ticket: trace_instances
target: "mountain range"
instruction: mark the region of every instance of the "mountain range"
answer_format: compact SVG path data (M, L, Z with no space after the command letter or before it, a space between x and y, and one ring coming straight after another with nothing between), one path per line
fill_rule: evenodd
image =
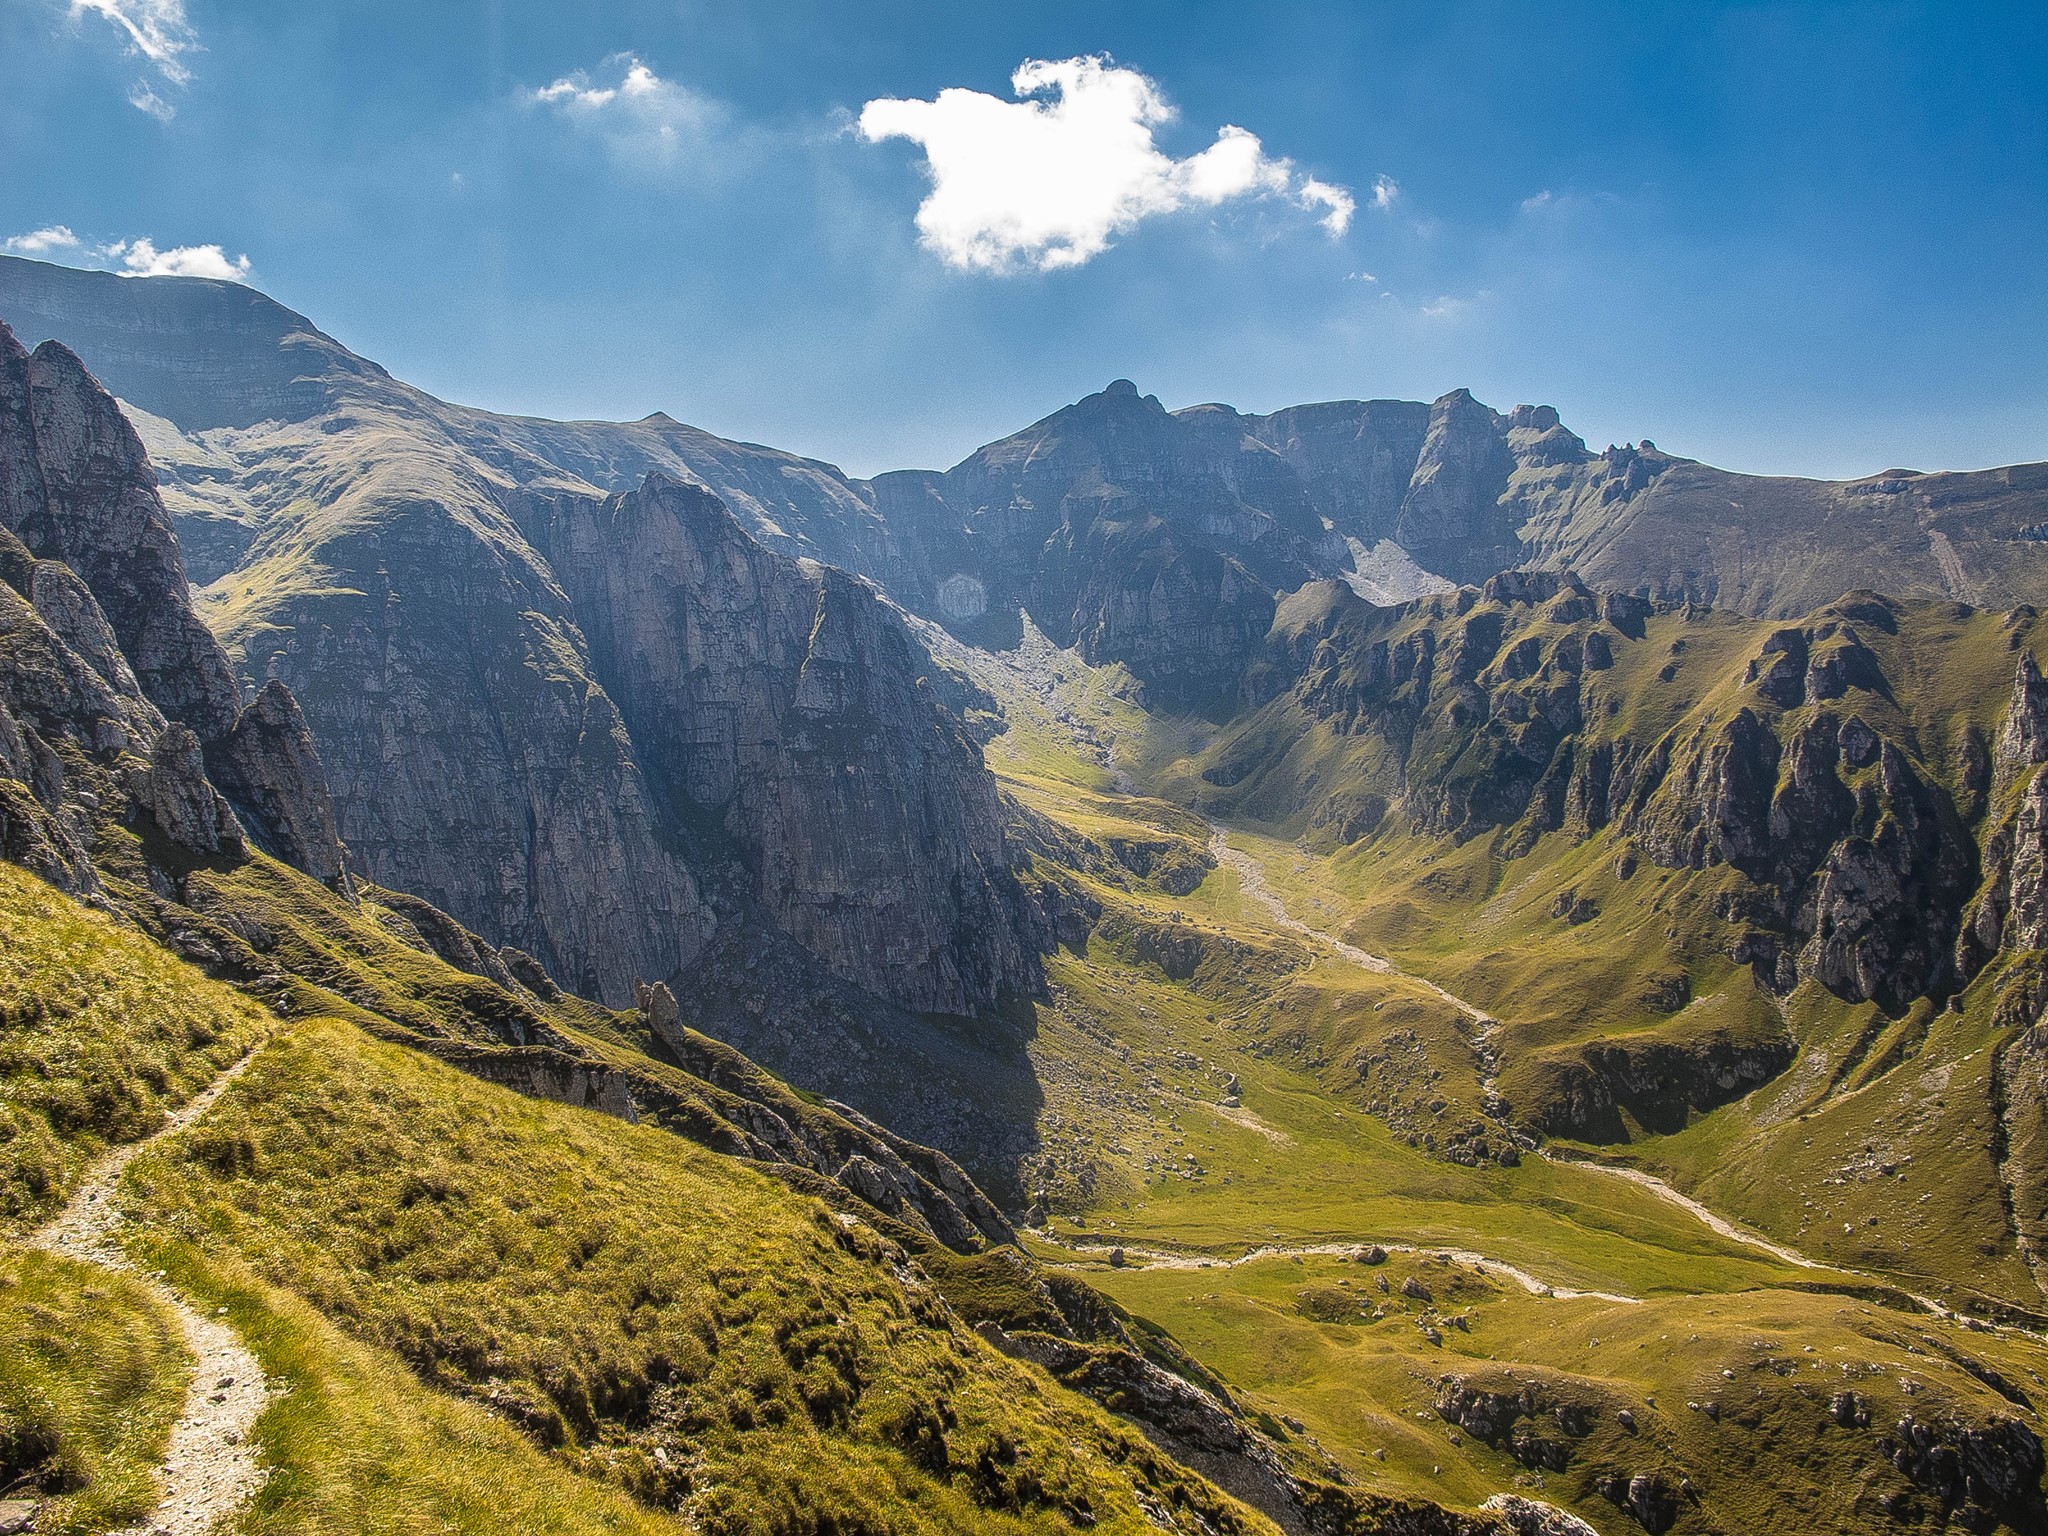
M44 884L6 873L9 1220L27 1234L95 1194L92 1152L166 1135L123 1186L133 1241L176 1285L121 1293L105 1328L220 1294L272 1373L339 1400L276 1330L314 1330L383 1401L463 1404L512 1429L510 1483L599 1524L643 1516L731 1532L979 1528L1597 1533L2048 1529L2038 1409L2048 1299L2048 693L2036 604L2048 594L2048 465L1823 482L1734 475L1637 443L1593 453L1548 407L1378 401L1172 411L1122 380L945 469L849 478L831 466L653 417L622 424L513 418L434 400L243 284L119 277L0 257L0 854ZM65 1485L33 1434L74 1444L90 1394L0 1435L11 1470L80 1522L120 1487L107 1431L93 1477ZM308 1522L334 1431L243 1430L297 1470L250 1506ZM157 1001L101 1016L121 969L148 971ZM422 1502L435 1473L394 1451L385 1475ZM246 1048L249 1069L213 1110L198 1088ZM678 1225L678 1200L728 1213L722 1238ZM717 1297L679 1279L678 1255L702 1255Z

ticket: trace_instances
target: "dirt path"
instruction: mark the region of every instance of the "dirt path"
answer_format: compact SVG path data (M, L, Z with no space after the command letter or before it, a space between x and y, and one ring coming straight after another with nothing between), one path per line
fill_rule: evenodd
M1538 1154L1553 1162L1625 1180L1650 1190L1663 1200L1688 1212L1717 1234L1731 1241L1759 1250L1793 1266L1809 1269L1830 1269L1838 1273L1853 1274L1857 1272L1822 1263L1727 1220L1658 1177L1636 1169L1596 1163L1590 1160L1557 1156L1543 1150Z
M264 1480L249 1433L269 1398L269 1384L257 1360L223 1321L202 1314L156 1277L138 1270L116 1241L122 1219L114 1199L121 1174L144 1148L195 1123L247 1067L254 1054L235 1064L181 1108L151 1138L114 1149L91 1168L65 1209L28 1239L33 1246L61 1256L92 1263L137 1278L178 1317L196 1365L159 1474L163 1497L152 1515L119 1536L206 1536L222 1518L253 1494Z
M1061 1243L1071 1253L1105 1256L1120 1248L1127 1256L1142 1260L1148 1267L1176 1270L1227 1269L1274 1258L1351 1256L1368 1247L1378 1247L1387 1251L1444 1257L1508 1279L1533 1295L1560 1300L1593 1299L1627 1305L1641 1305L1641 1298L1599 1290L1577 1290L1554 1286L1520 1268L1470 1250L1395 1242L1352 1241L1293 1246L1262 1245L1234 1258L1209 1257L1175 1250L1102 1243Z
M1230 847L1225 830L1211 821L1210 855L1221 865L1227 865L1238 876L1240 892L1262 907L1279 927L1327 947L1349 963L1374 974L1396 976L1419 987L1455 1009L1476 1026L1469 1042L1479 1069L1483 1103L1490 1115L1497 1110L1498 1021L1481 1009L1423 977L1417 976L1386 959L1319 929L1295 916L1270 884L1257 858Z

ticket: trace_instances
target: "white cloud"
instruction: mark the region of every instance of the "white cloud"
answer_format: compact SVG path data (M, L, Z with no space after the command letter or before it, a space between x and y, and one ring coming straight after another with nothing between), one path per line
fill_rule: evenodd
M175 115L175 107L161 96L145 81L138 81L131 89L128 98L130 105L162 122L169 122Z
M1323 207L1327 211L1318 221L1333 238L1343 235L1348 228L1356 209L1356 201L1348 190L1311 177L1302 179L1298 192L1299 201L1306 207Z
M240 282L248 281L252 266L246 254L228 259L220 244L184 246L161 251L146 237L130 242L115 242L103 249L107 258L119 258L126 275L145 277L169 276L198 277Z
M1398 184L1389 176L1382 174L1375 178L1371 196L1371 205L1375 211L1390 212L1401 195L1401 190Z
M28 256L47 256L54 252L75 253L75 259L91 267L137 277L180 276L247 282L253 273L248 256L228 257L221 245L213 243L159 249L149 237L89 244L64 225L54 225L0 241L0 250Z
M180 88L191 80L191 72L183 57L199 49L198 37L186 18L183 0L71 0L71 15L75 21L87 13L99 15L125 33L128 53L144 58L166 85ZM129 97L130 104L162 121L168 121L176 110L145 77L132 87Z
M870 143L901 137L922 146L933 186L915 216L923 243L951 266L998 273L1029 267L1046 270L1083 265L1147 217L1254 197L1282 197L1320 215L1317 221L1333 238L1346 231L1356 204L1348 190L1298 173L1291 160L1268 156L1255 134L1226 125L1207 149L1178 161L1158 148L1153 132L1174 118L1174 110L1153 81L1102 56L1024 62L1011 79L1015 101L964 88L947 88L932 100L873 99L864 105L857 128Z
M52 251L79 247L82 243L68 226L54 225L9 238L0 244L6 251L31 256L45 254Z
M595 72L578 70L523 95L528 106L545 109L602 138L615 158L645 167L667 167L691 151L700 150L724 128L728 109L715 100L661 76L633 54L617 54L603 61Z

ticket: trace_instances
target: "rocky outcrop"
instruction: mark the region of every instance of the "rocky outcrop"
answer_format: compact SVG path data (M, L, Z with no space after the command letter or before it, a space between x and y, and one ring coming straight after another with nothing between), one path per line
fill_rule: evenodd
M1957 945L1957 965L1964 975L1973 974L2001 950L2021 951L2048 948L2048 776L2040 767L2048 758L2048 687L2031 653L2022 649L2016 665L2012 693L1994 751L1991 777L2003 789L2004 812L1995 817L1984 843L1982 890Z
M2016 1419L1994 1418L1978 1425L1951 1419L1927 1421L1907 1412L1878 1443L1878 1450L1926 1497L1938 1519L1974 1530L2003 1526L2016 1530L2038 1529L2048 1517L2041 1490L2044 1461L2042 1445L2033 1432ZM1909 1506L1895 1506L1894 1518L1911 1518L1914 1512Z
M1570 1467L1602 1404L1576 1384L1449 1376L1440 1379L1433 1406L1439 1417L1490 1447L1506 1452L1527 1468L1561 1473Z
M1549 1504L1519 1495L1497 1494L1482 1502L1481 1510L1497 1514L1517 1536L1599 1536L1595 1528L1573 1515Z
M1653 1536L1659 1536L1676 1522L1685 1502L1683 1494L1675 1479L1660 1471L1650 1473L1610 1474L1600 1479L1596 1485L1599 1493Z
M1544 1134L1598 1142L1628 1139L1623 1114L1651 1133L1682 1131L1692 1116L1739 1099L1791 1066L1797 1047L1789 1036L1743 1040L1720 1030L1666 1039L1622 1037L1590 1044L1542 1061L1543 1090L1528 1121Z
M1042 1368L1065 1385L1107 1405L1136 1426L1161 1449L1276 1521L1284 1531L1299 1534L1314 1528L1302 1483L1288 1472L1276 1448L1224 1400L1155 1364L1132 1348L1094 1344L1032 1331L1010 1332L992 1322L982 1322L976 1331L1000 1352Z
M206 776L203 752L197 737L184 725L171 724L159 735L152 748L149 769L140 777L135 794L136 801L166 839L186 852L202 856L239 854L243 847L242 829L227 804Z
M275 679L265 684L212 754L214 778L231 802L243 807L268 852L338 890L347 888L345 853L339 838L324 768L296 699L285 685Z
M1511 518L1500 505L1515 465L1500 418L1461 388L1431 405L1429 422L1392 537L1426 568L1463 580L1480 579L1517 563Z
M905 626L863 583L831 568L788 560L754 542L715 496L659 474L636 490L604 500L557 499L528 519L528 532L576 606L595 670L656 786L738 855L754 901L833 973L907 1008L958 1014L978 1013L1034 986L1035 952L1025 943L1020 894L1006 864L1000 806L976 745L921 680L932 664Z
M62 344L46 341L29 357L9 333L0 339L0 421L19 432L22 416L13 399L26 394L38 480L0 506L0 517L34 555L68 565L89 588L143 691L167 717L188 726L206 743L230 731L239 708L238 690L224 653L192 607L181 553L142 445L116 403Z
M243 828L215 791L216 780L238 795L260 844L322 880L340 879L344 856L333 825L324 770L287 691L268 692L245 712L225 653L194 610L177 539L140 440L118 406L67 348L49 341L29 355L0 323L0 527L5 530L7 581L41 622L14 659L9 690L15 707L48 732L77 739L107 767L127 747L150 754L147 772L127 775L134 797L172 844L194 855L239 854Z

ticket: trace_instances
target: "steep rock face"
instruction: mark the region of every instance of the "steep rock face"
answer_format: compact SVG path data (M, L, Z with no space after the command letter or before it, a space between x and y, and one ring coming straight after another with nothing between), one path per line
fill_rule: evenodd
M929 594L925 578L929 557L917 538L905 536L881 510L870 487L851 481L834 466L753 444L728 441L658 413L633 423L555 422L440 406L450 436L482 461L515 480L529 480L538 466L553 466L603 492L626 492L657 472L717 494L747 531L765 547L793 558L814 558L876 580L910 604Z
M1416 401L1377 400L1295 406L1261 417L1245 417L1249 431L1296 470L1319 513L1368 546L1395 536L1431 423L1432 408Z
M1078 646L1091 661L1123 661L1168 705L1205 702L1227 686L1270 615L1274 595L1348 558L1342 540L1325 527L1301 478L1228 407L1200 407L1174 414L1121 380L1008 439L989 445L941 476L893 477L879 501L927 546L931 601L920 608L968 639L1005 644L1021 607L1057 643Z
M91 858L91 809L79 796L118 795L114 775L131 747L145 745L162 727L162 720L127 677L125 690L118 690L44 621L22 590L33 591L39 566L13 536L0 528L0 854L76 897L97 897L102 885Z
M715 496L655 474L640 489L604 500L557 499L528 525L583 617L592 660L652 776L737 848L757 899L781 927L837 974L916 1010L971 1014L1031 985L1031 960L1020 938L995 791L974 744L919 679L931 665L900 621L859 581L830 568L774 555L750 538Z
M572 989L624 1003L636 978L674 976L698 955L716 921L641 767L617 707L594 677L569 598L508 519L475 491L430 500L379 479L319 550L334 580L281 591L239 641L250 673L290 685L328 770L335 819L358 868L379 884L410 891L495 940L529 952ZM379 471L406 480L404 460Z
M190 726L203 742L217 739L231 729L239 707L238 688L219 645L191 607L182 556L139 439L118 407L67 348L47 341L25 360L10 336L0 361L0 388L10 395L27 385L42 500L6 510L9 526L37 556L64 562L90 587L145 693L171 718ZM3 402L0 409L18 427L19 415Z
M1480 578L1516 563L1512 525L1499 508L1515 463L1498 416L1460 389L1436 401L1393 535L1424 567L1463 579Z
M1064 526L1054 536L1033 593L1038 611L1065 615L1070 642L1087 658L1122 662L1149 684L1148 697L1168 708L1202 703L1230 694L1245 657L1272 622L1274 590L1233 555L1198 541L1189 541L1155 518L1135 524Z
M216 748L213 777L231 801L245 808L268 852L324 883L340 887L346 884L346 864L325 775L314 741L294 696L285 685L274 679L266 684Z
M1978 1424L1951 1416L1927 1420L1908 1412L1877 1443L1898 1471L1927 1495L1944 1524L1952 1522L1966 1529L1992 1529L2000 1525L2015 1530L2038 1528L2048 1517L2040 1486L2044 1463L2043 1447L2034 1432L2016 1418L1997 1417Z
M193 608L177 539L140 441L117 405L64 346L47 341L30 356L0 323L0 527L8 531L10 584L32 607L48 634L31 643L42 659L17 677L15 701L61 733L90 718L100 755L155 745L158 764L142 781L141 800L172 839L195 853L240 849L241 830L207 775L251 792L244 808L264 845L319 879L342 879L344 856L333 826L323 765L302 732L290 734L297 711L288 694L263 700L245 713L225 653ZM86 673L109 695L92 698ZM48 693L54 685L72 695L59 701ZM166 716L175 727L160 738Z
M1974 972L2001 950L2025 951L2048 948L2048 775L2040 769L2048 760L2048 687L2031 653L2022 650L2017 662L2011 697L1995 749L1994 780L2003 786L2007 806L1984 839L1984 886L1958 945L1958 965L1967 974Z

